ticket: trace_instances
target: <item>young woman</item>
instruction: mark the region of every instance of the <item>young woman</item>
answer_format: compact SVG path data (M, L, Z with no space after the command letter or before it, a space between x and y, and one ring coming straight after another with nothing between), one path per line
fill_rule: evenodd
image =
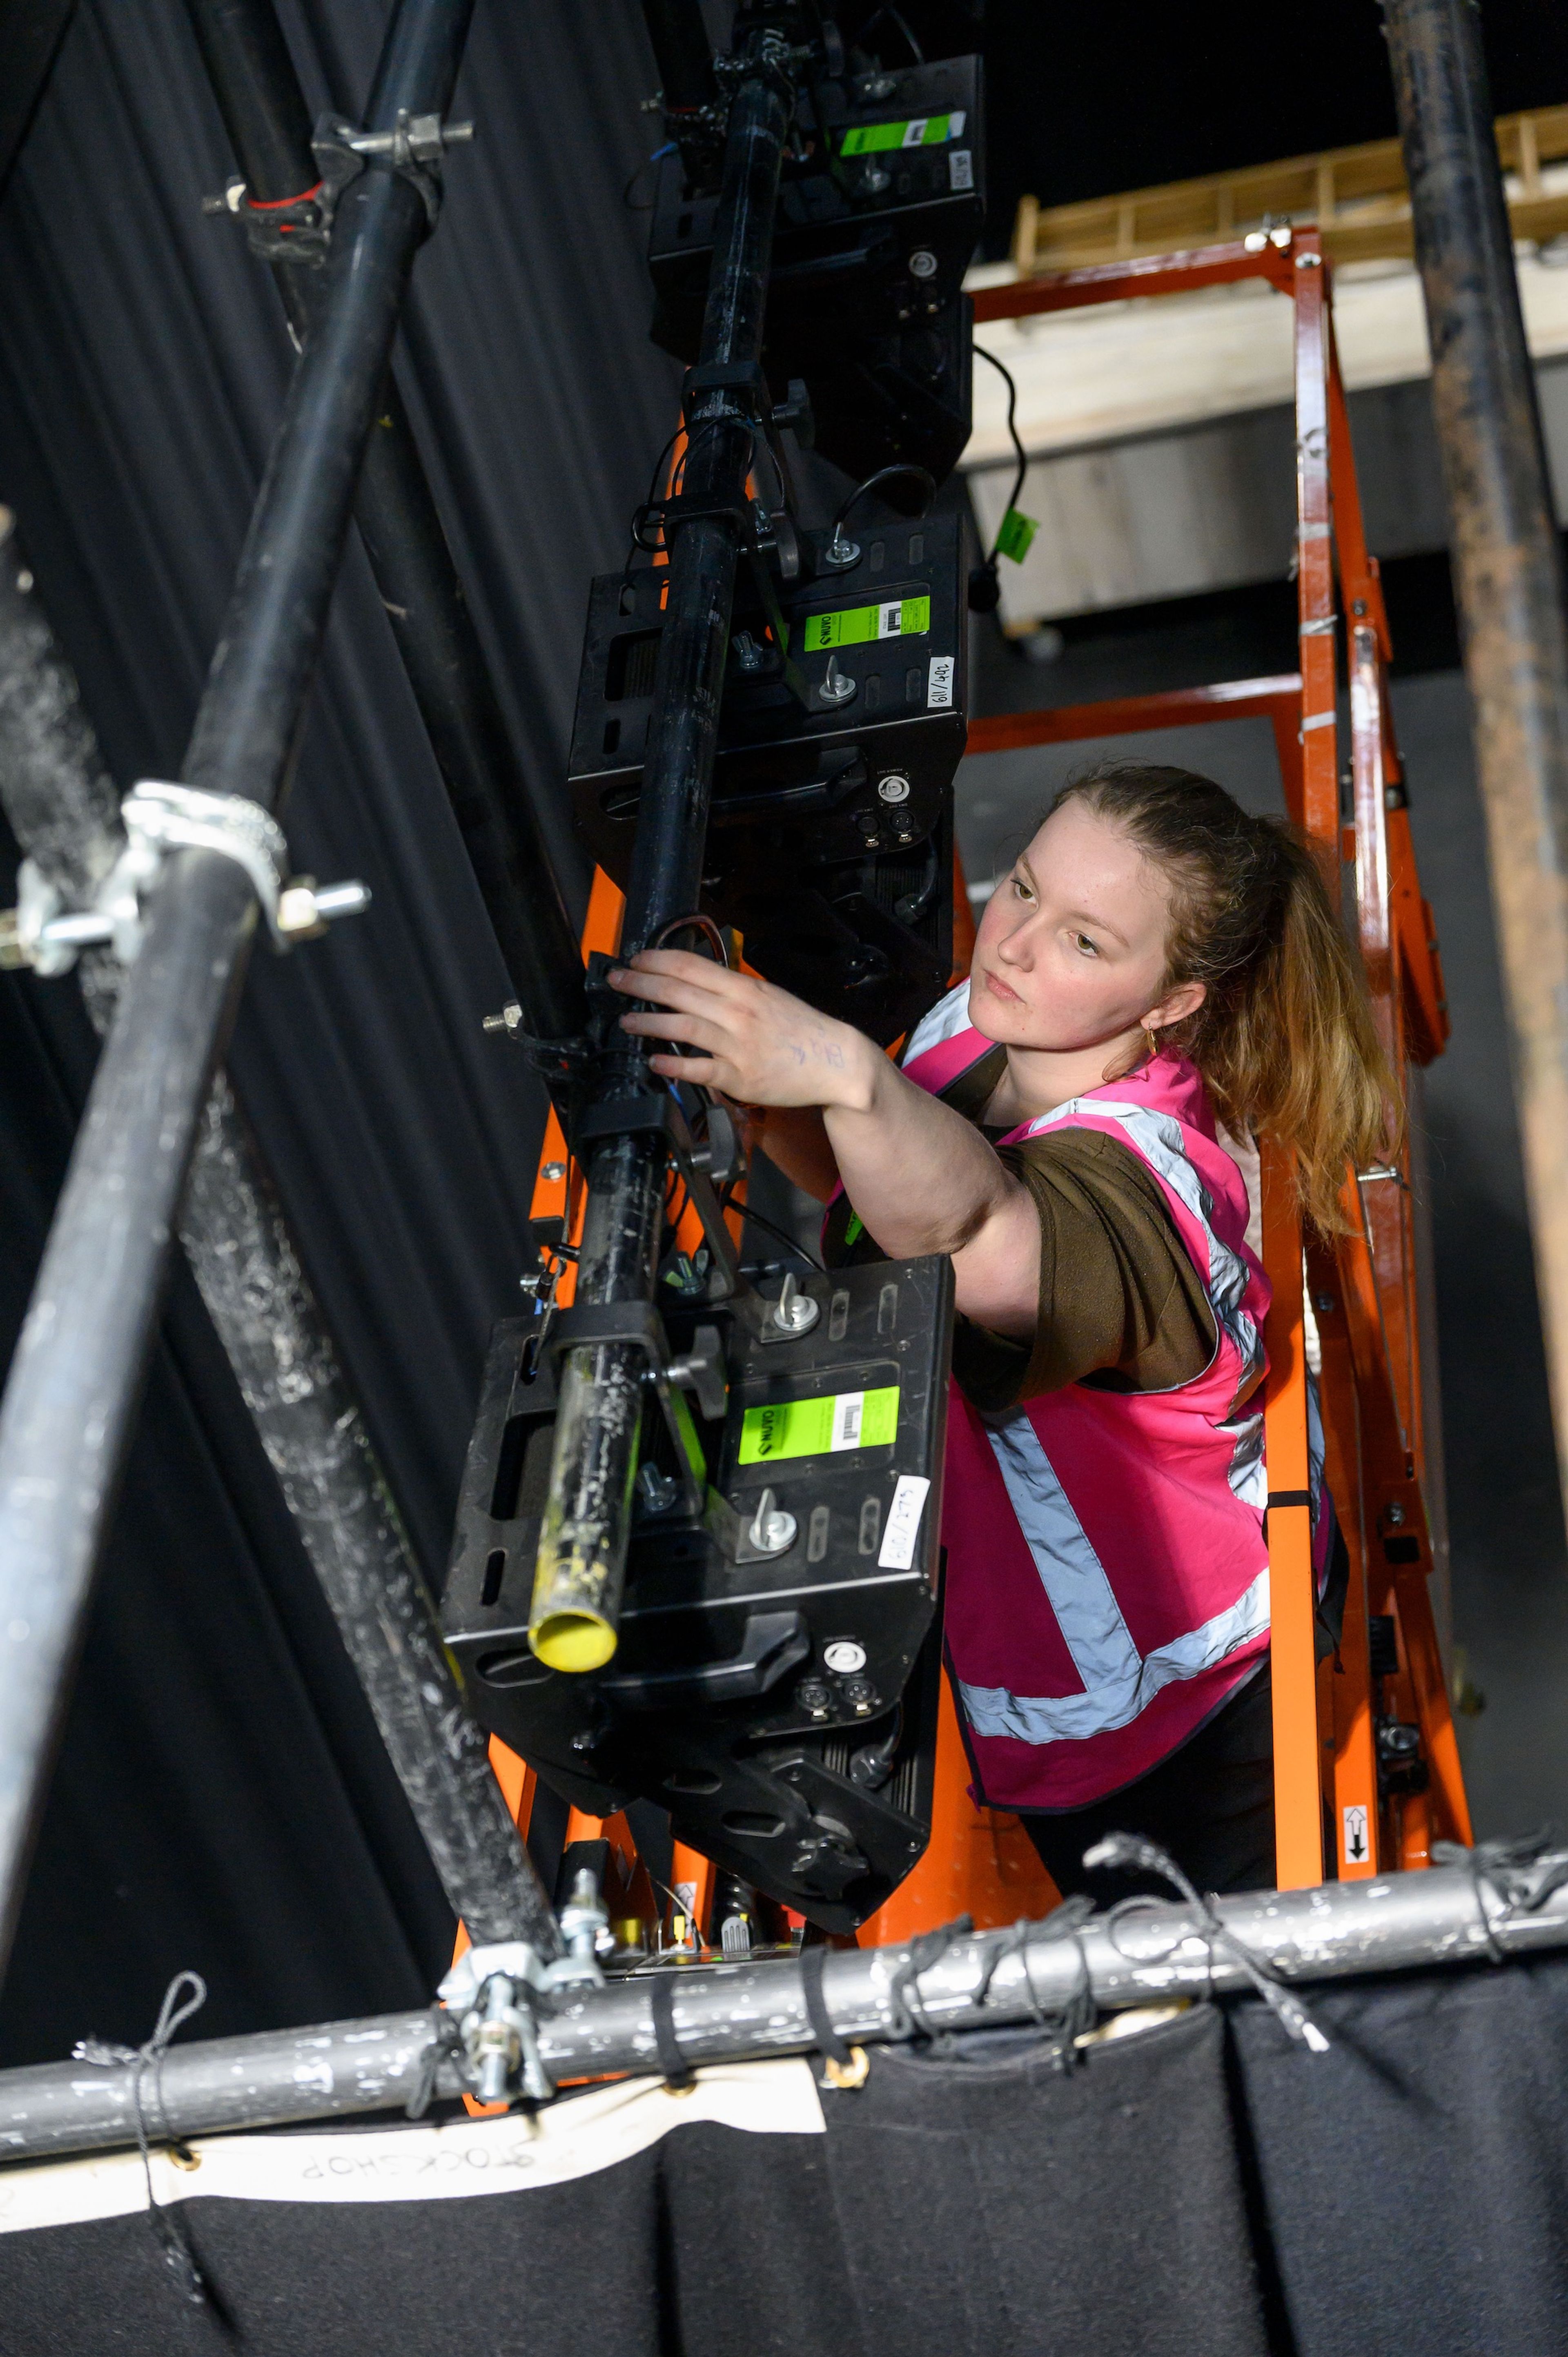
M944 1517L948 1653L980 1798L1019 1812L1059 1889L1122 1896L1129 1882L1084 1873L1082 1851L1113 1826L1151 1835L1208 1889L1269 1887L1274 1882L1262 1334L1269 1287L1246 1242L1250 1204L1234 1143L1265 1135L1294 1149L1305 1211L1332 1232L1345 1167L1387 1154L1394 1095L1361 985L1312 856L1281 823L1249 816L1214 783L1176 769L1118 764L1069 783L983 912L971 975L918 1026L898 1067L862 1035L765 983L678 952L645 953L613 979L646 1006L621 1018L627 1030L699 1052L652 1055L652 1067L766 1110L761 1142L789 1176L832 1205L824 1232L830 1256L950 1254L958 1308ZM1332 1512L1323 1499L1318 1564L1326 1577Z

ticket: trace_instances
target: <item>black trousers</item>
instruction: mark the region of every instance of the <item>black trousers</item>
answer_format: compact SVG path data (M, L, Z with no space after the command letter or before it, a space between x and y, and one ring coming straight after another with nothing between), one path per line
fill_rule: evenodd
M1142 1834L1170 1852L1200 1890L1223 1892L1275 1887L1271 1677L1266 1664L1181 1747L1149 1772L1104 1800L1075 1811L1023 1813L1022 1824L1063 1896L1084 1892L1103 1907L1135 1894L1175 1899L1172 1887L1149 1875L1082 1867L1083 1852L1112 1831Z

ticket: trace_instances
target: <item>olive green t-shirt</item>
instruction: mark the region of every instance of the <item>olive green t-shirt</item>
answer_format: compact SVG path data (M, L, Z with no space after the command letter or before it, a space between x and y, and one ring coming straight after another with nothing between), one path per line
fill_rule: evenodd
M1210 1363L1218 1341L1214 1320L1198 1273L1187 1252L1156 1178L1129 1147L1100 1130L1067 1127L999 1149L1004 1161L1029 1189L1039 1215L1041 1236L1038 1322L1032 1341L1004 1337L960 1317L954 1335L953 1371L964 1393L983 1410L996 1412L1075 1382L1125 1392L1164 1391L1192 1380ZM999 1045L940 1092L941 1100L977 1124L1003 1074L1005 1050ZM839 1263L878 1254L864 1232L845 1245L850 1209L841 1196L826 1230L830 1258ZM994 1142L1006 1132L985 1130Z

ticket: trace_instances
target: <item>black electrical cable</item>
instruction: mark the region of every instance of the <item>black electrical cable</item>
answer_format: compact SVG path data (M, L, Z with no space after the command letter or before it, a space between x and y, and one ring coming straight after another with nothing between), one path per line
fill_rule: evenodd
M746 1201L738 1206L746 1221L761 1228L779 1243L785 1245L791 1254L804 1260L819 1273L827 1274L825 1264L808 1248L777 1224L756 1210ZM734 1203L735 1187L733 1183L721 1196L721 1209L727 1211Z
M1015 508L1026 477L1028 459L1015 422L1018 390L1011 371L992 353L977 344L972 346L973 355L986 361L1002 377L1008 391L1007 428L1017 463L1013 487L990 555L971 572L967 599L971 611L984 613L994 612L1001 598L998 570L1001 534L1008 516Z
M836 541L851 511L863 497L880 485L893 479L911 479L920 487L924 495L921 506L913 512L921 517L928 511L936 490L935 479L928 469L911 462L901 462L882 468L858 484L844 500L833 519L832 537Z
M652 210L656 199L651 196L646 203L632 201L632 191L645 172L666 156L677 152L677 143L671 140L657 149L633 171L623 190L622 202L625 209L639 210Z

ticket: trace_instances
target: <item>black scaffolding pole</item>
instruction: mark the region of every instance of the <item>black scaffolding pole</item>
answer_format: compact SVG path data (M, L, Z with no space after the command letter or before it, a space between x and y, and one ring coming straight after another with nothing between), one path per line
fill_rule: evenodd
M489 1766L487 1745L442 1640L437 1613L351 1392L333 1337L306 1277L261 1153L223 1073L218 1073L200 1121L179 1226L183 1247L447 1898L478 1944L523 1938L549 1945L548 1907ZM89 903L125 848L117 797L70 673L33 588L9 516L0 510L0 805L42 881L72 908ZM123 971L107 949L88 951L79 969L89 1015L101 1034L111 1028Z
M746 487L757 444L763 321L781 163L794 103L788 43L766 26L746 33L736 64L699 366L688 381L681 495L665 509L670 582L649 723L640 806L622 929L622 953L630 956L698 906L736 566L750 517ZM553 1459L530 1621L531 1642L550 1665L576 1671L598 1667L614 1652L624 1577L648 1360L639 1344L612 1340L572 1348L564 1354ZM665 1139L645 1129L596 1143L587 1161L588 1197L575 1303L584 1308L652 1301L668 1162ZM648 1089L646 1056L625 1034L606 1052L589 1105L596 1116Z
M535 1038L563 1041L580 1033L585 1020L581 958L537 815L528 792L392 371L387 369L358 487L355 511L359 528L526 1027ZM312 149L310 117L271 0L187 0L188 13L245 186L239 212L270 225L274 244L302 258L276 261L274 274L291 330L302 341L324 273L306 257L320 251L311 231L321 169Z
M1432 351L1434 404L1450 523L1451 555L1488 846L1561 1478L1568 1501L1568 632L1563 571L1534 380L1526 342L1476 0L1383 0Z
M8 1946L48 1767L63 1711L92 1578L142 1385L168 1247L203 1107L234 1006L256 917L256 888L237 860L216 849L180 848L167 858L145 904L143 939L100 1063L0 1411L0 1961ZM472 0L397 0L367 109L367 130L385 135L339 194L322 286L263 483L183 769L187 785L273 808L284 798L358 480L411 264L429 224L424 188L396 151L404 119L445 114L456 78Z

